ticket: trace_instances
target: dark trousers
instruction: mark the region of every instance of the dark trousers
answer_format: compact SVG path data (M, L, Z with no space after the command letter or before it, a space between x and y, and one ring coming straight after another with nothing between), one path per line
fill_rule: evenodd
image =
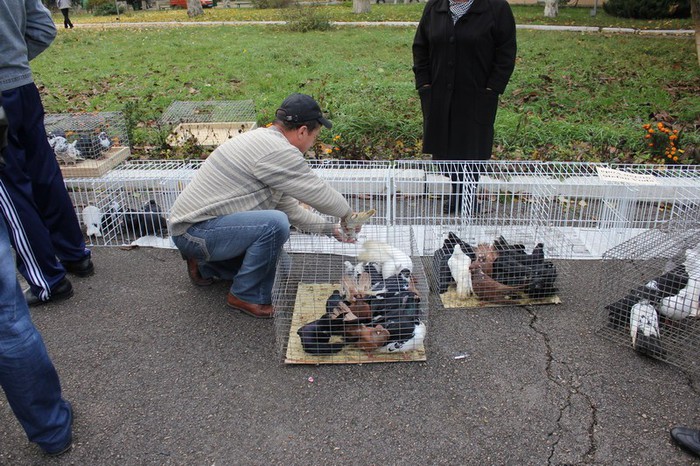
M38 297L44 300L49 299L50 291L65 275L65 270L59 261L79 261L91 253L86 249L83 234L54 153L48 142L44 124L44 110L37 87L33 83L2 92L2 103L9 121L9 144L5 151L6 167L0 173L0 208L10 229L12 242L17 254L17 267Z
M64 20L64 27L67 28L73 28L73 25L69 18L69 8L63 8L62 7L61 12L63 14Z
M51 453L59 451L71 442L72 411L69 404L62 398L59 378L46 350L43 340L32 322L26 302L17 279L5 222L0 217L0 384L7 398L9 405L24 429L30 441L35 442L46 452Z
M482 168L482 164L477 161L472 161L454 160L433 155L433 160L440 162L440 171L451 178L451 193L445 200L444 209L444 213L464 213L471 215L479 212L479 207L477 203L477 188Z

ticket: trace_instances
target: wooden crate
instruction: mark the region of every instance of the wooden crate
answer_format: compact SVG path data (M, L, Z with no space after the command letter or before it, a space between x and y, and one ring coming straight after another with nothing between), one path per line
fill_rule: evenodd
M96 177L100 177L119 164L127 159L130 155L130 151L129 147L123 147L115 146L106 151L104 155L98 159L88 159L72 165L59 165L64 178Z
M200 123L181 123L174 128L168 139L168 143L174 146L182 146L186 142L194 139L199 145L216 147L230 139L250 130L257 128L256 122L246 121L248 122L222 122Z

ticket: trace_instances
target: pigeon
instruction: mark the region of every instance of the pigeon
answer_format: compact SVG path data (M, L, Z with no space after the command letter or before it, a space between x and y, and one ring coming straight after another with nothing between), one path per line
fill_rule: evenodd
M158 213L163 211L154 200L149 200L142 208L142 212L135 212L129 209L124 213L122 223L122 231L127 234L132 234L140 236L153 235L160 235L163 231L167 231L167 222L165 218Z
M472 262L469 256L463 252L459 244L454 246L454 251L448 262L449 268L457 286L456 290L457 294L460 299L465 299L473 295L472 280L470 268Z
M121 230L121 224L123 213L120 202L112 201L105 209L103 212L100 231L105 235L109 235L116 231Z
M692 278L690 278L687 283L686 287L680 290L677 295L665 297L660 302L658 306L659 314L673 320L681 320L687 317L697 317L700 305L700 280Z
M641 354L652 356L662 354L662 350L660 336L657 311L653 305L647 300L642 300L632 306L630 314L630 333L634 350Z
M446 292L453 281L448 262L453 253L455 245L459 245L463 253L469 256L471 261L476 260L476 255L472 246L462 240L453 232L449 232L447 238L444 239L442 247L434 252L433 259L433 266L438 278L438 292L442 294Z
M342 314L339 310L341 303L343 303L343 298L339 290L334 290L327 300L325 307L326 311L322 317L306 324L302 326L297 330L297 334L300 338L302 347L307 353L316 355L333 354L342 350L346 345L346 341L330 343L330 340L333 335L343 335L345 331L342 318L337 318Z
M58 162L67 165L74 165L78 162L84 160L79 149L77 147L77 140L72 143L68 143L65 137L59 136L53 136L48 139L49 144L53 150Z
M86 227L86 232L87 236L103 237L100 228L101 228L102 218L102 212L96 206L88 205L83 209L82 214L82 218L83 222Z
M357 230L363 226L370 218L376 214L376 209L371 209L363 212L355 212L346 218L344 220L344 226L343 230L345 234L350 238L355 239L357 234Z
M485 273L480 263L477 262L472 268L472 286L475 294L483 301L504 304L512 303L512 297L516 296L520 291L520 287L514 287L502 284L498 282Z
M101 147L103 151L107 150L111 147L112 143L111 139L107 136L107 134L103 131L98 134L98 139Z
M358 255L358 259L365 262L374 262L379 264L383 278L386 279L393 275L400 273L403 269L407 269L412 272L413 266L410 256L399 249L386 243L371 240L367 240L362 244L362 249Z
M377 349L376 352L381 353L404 352L418 349L423 342L426 332L425 324L420 319L421 313L419 305L420 299L418 295L412 291L402 292L399 299L394 301L393 305L382 312L376 314L372 321L372 325L376 326L381 325L388 333L386 344Z
M627 295L617 301L607 305L604 309L608 310L609 325L614 328L624 328L629 324L630 318L630 313L632 306L642 300L646 300L652 303L659 303L661 299L678 294L682 288L686 287L689 277L683 265L679 265L671 270L659 276L643 285L629 291Z
M80 151L83 156L90 159L94 159L98 158L101 154L101 148L100 143L97 137L93 134L81 134L76 142L76 148Z

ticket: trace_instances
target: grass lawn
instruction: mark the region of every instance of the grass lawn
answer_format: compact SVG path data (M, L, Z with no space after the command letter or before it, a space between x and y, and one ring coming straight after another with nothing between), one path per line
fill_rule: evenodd
M126 111L132 131L132 144L160 148L151 157L196 157L198 148L189 148L186 154L164 145L167 129L157 125L157 118L173 100L254 100L259 124L269 123L278 104L289 93L299 91L315 95L334 121L334 130L322 132L322 141L334 148L334 158L406 158L420 156L421 116L413 81L411 50L414 27L337 28L323 32L296 33L281 26L218 26L175 28L128 26L117 28L80 28L80 23L94 17L75 16L76 29L60 32L52 47L32 63L48 113L84 111ZM681 162L700 163L696 147L700 147L700 74L692 38L655 37L519 30L519 50L515 73L502 99L496 123L495 158L510 159L575 160L645 162L661 160L645 140L644 124L663 122L680 131ZM412 9L419 16L423 3L402 5L372 5L373 14ZM186 13L179 11L133 13L133 18L149 15L180 15L186 21ZM245 14L274 14L273 10L239 9ZM205 12L209 19L221 9Z

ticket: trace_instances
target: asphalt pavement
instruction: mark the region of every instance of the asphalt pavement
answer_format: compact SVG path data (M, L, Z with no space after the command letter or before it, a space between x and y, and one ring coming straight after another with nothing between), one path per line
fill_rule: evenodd
M76 295L69 300L31 310L61 377L65 397L72 402L76 413L73 451L55 460L44 457L36 446L29 443L3 397L0 401L0 465L62 464L87 465L391 465L395 464L512 465L675 465L700 464L672 443L668 430L675 425L700 426L697 375L640 355L595 333L599 312L600 261L577 261L560 281L562 304L444 311L432 296L426 344L428 361L354 365L285 365L276 347L274 322L255 320L225 307L226 284L199 289L190 283L177 251L145 248L130 250L103 247L92 250L97 272L93 277L72 279Z

